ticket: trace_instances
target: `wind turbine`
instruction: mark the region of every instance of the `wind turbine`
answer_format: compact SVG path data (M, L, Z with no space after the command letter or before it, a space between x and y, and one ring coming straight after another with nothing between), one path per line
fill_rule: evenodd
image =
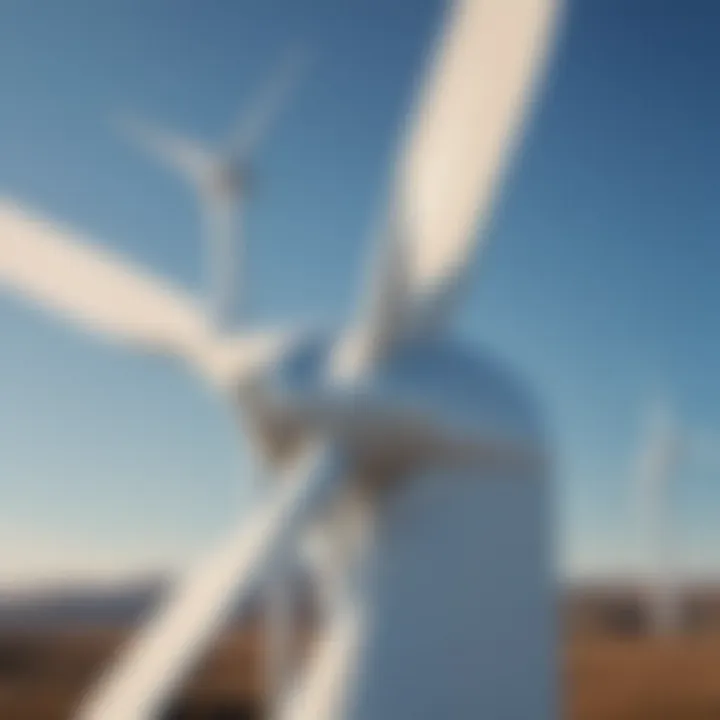
M272 488L207 558L191 571L88 696L78 716L84 720L146 720L159 716L238 603L241 608L258 581L311 533L322 537L340 556L334 563L334 603L320 630L316 648L280 711L282 719L343 720L437 717L550 718L556 716L554 594L547 501L549 468L539 413L524 385L492 360L474 355L441 332L492 209L551 46L560 6L556 0L463 0L452 4L395 169L383 248L360 313L335 335L324 337L274 331L226 336L180 291L6 202L0 208L0 282L4 288L100 334L184 360L241 407L252 440L261 447L278 476Z
M647 616L651 630L658 635L674 633L681 629L683 618L683 602L684 588L677 561L679 557L678 546L677 518L673 510L673 490L677 483L682 469L691 461L713 471L718 469L717 440L714 436L680 421L667 400L657 397L648 409L644 423L639 456L633 480L638 506L638 528L641 534L641 545L645 552L641 574L645 579L645 599Z
M208 147L203 143L133 117L125 117L120 124L125 134L142 148L180 176L198 196L205 226L206 268L209 311L219 328L224 328L237 300L233 293L237 286L235 275L236 249L242 246L240 239L234 237L233 220L241 214L256 179L255 160L272 127L296 86L308 61L308 54L295 47L285 58L243 114L222 144L215 148Z
M671 489L677 474L683 451L683 443L675 420L667 403L657 400L650 408L647 416L636 478L640 517L639 527L644 537L649 563L645 588L648 618L653 632L663 634L675 631L680 620L679 591L671 558L672 554Z

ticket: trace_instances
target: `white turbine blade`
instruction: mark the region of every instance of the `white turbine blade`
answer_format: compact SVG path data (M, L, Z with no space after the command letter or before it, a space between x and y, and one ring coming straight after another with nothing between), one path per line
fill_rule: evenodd
M309 60L308 54L296 48L285 57L281 65L247 111L243 115L237 128L231 137L228 146L230 154L234 156L246 157L255 151L266 136L274 122L296 88Z
M718 434L704 429L694 428L696 429L686 429L684 446L686 454L694 459L692 460L707 470L714 472L720 471L720 438Z
M333 451L322 448L309 453L300 468L296 468L278 484L275 497L262 506L209 557L185 578L178 590L157 616L85 702L78 716L78 720L152 720L158 717L236 606L245 600L261 574L284 547L293 542L304 524L323 503L341 479L342 467Z
M293 589L291 581L292 557L287 551L269 570L264 589L266 613L265 637L266 649L266 673L268 680L269 716L274 719L280 718L289 687L290 669L290 657L294 649L294 624Z
M190 360L203 376L221 389L232 392L240 391L252 385L257 375L269 368L306 334L303 330L263 329L257 331L245 330L240 334L224 338L220 337L204 345Z
M188 362L212 383L224 388L237 388L252 381L256 374L268 367L302 335L302 331L270 330L247 331L237 336L219 337L209 331L204 317L190 296L144 270L133 266L110 251L80 239L77 234L31 215L15 204L0 200L0 289L88 332L113 341L127 344L141 351L166 353L177 356Z
M361 669L363 642L368 633L369 619L357 604L347 606L329 618L328 626L313 651L308 663L310 670L282 716L283 720L336 720L343 717L353 699L349 694L353 691L355 678Z
M388 242L401 244L405 293L403 300L404 325L435 322L444 309L440 305L459 283L470 262L481 230L486 228L510 158L551 45L561 0L457 0L453 6L414 114L408 139L399 163L389 219ZM381 298L381 315L388 315L387 303ZM392 295L393 287L381 287L378 292Z
M217 162L212 153L195 141L182 136L178 134L138 120L134 118L124 118L120 124L122 131L141 148L160 161L170 169L176 171L195 186L203 189L209 180L216 166Z
M145 348L184 353L195 349L205 336L204 321L191 299L181 291L120 259L108 250L82 241L74 233L32 216L11 202L0 200L0 287L52 313L74 322L89 331Z

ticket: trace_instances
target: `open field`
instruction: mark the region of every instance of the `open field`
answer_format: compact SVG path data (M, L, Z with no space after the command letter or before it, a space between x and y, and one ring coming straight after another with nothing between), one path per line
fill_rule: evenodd
M25 632L16 634L6 633L0 640L0 717L4 720L60 720L69 717L83 690L102 664L127 635L125 631L96 629L38 635ZM171 713L172 719L249 718L261 717L262 673L261 643L252 631L234 632L222 641L188 687L176 710Z
M563 665L566 717L570 720L720 720L720 629L715 621L720 615L707 611L698 615L703 620L676 637L652 638L635 623L637 605L624 598L590 595L574 600L565 612L566 623ZM5 720L59 720L67 718L89 680L128 634L122 628L106 629L97 626L64 630L3 630L0 634L0 719ZM262 718L263 675L262 626L258 621L252 627L228 633L190 683L169 717L180 720L221 720ZM704 604L715 610L718 603Z
M669 639L653 639L583 638L570 641L566 650L565 681L567 693L567 717L573 720L709 720L720 718L720 635Z

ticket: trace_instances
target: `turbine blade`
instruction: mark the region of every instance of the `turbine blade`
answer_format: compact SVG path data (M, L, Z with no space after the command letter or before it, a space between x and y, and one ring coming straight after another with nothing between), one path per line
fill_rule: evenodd
M293 652L294 632L293 602L291 577L293 556L285 552L285 556L275 562L274 566L270 568L263 588L267 618L265 627L266 661L266 675L268 679L269 715L273 718L280 718L283 706L287 699L290 676L290 656Z
M0 199L0 287L45 310L71 321L92 332L146 349L163 350L185 354L194 349L203 341L206 332L204 319L189 296L146 271L133 267L106 249L80 240L75 233L51 224L30 214L12 202Z
M213 154L195 141L135 118L126 117L121 120L120 127L124 135L145 151L160 161L168 168L178 173L203 192L217 163Z
M393 329L392 336L411 331L427 331L446 315L446 300L454 293L468 267L479 238L478 230L486 229L512 153L549 50L560 7L560 0L458 0L453 6L415 110L406 143L397 166L386 240L390 244L400 244L405 288L402 298L393 297L393 271L375 292L380 293L372 323L389 314L388 305L400 302L403 321ZM397 249L388 250L392 262L396 262Z
M235 391L247 386L303 335L303 330L264 329L227 337L214 335L193 299L181 290L120 258L109 250L81 239L73 232L40 219L8 201L0 200L0 289L91 334L146 352L164 353L182 358L216 386Z
M169 700L229 617L235 605L246 600L258 576L288 544L294 541L300 529L338 485L343 468L334 451L323 447L308 454L303 464L277 485L275 497L252 514L246 523L228 537L213 554L188 575L166 605L86 701L78 716L78 720L149 720L159 717Z
M280 329L243 330L242 334L216 339L200 348L190 360L206 379L210 380L221 389L233 392L238 392L252 385L256 378L272 365L306 335L306 331L299 329Z
M309 54L300 48L294 48L286 56L268 82L242 116L228 143L229 152L232 156L245 158L257 150L296 88L309 63Z
M717 434L706 429L695 428L687 429L684 438L684 446L685 454L691 457L702 466L707 469L714 472L720 471L720 439Z

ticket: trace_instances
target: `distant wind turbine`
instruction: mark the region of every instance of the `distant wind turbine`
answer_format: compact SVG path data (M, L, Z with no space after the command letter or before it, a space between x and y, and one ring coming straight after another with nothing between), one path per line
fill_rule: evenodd
M255 162L264 142L308 64L309 56L303 49L295 48L286 56L222 143L212 149L202 143L133 117L124 117L119 124L124 134L183 178L198 195L205 223L206 261L206 279L210 315L220 329L227 323L238 299L233 295L237 284L236 266L240 260L237 253L242 251L242 243L232 222L241 212L255 182Z
M659 633L676 632L682 621L682 585L677 564L679 553L676 515L673 511L673 487L678 481L681 470L690 462L698 464L709 471L720 471L720 457L716 435L679 422L666 399L657 399L649 406L644 422L643 437L634 479L639 515L639 529L645 554L642 572L647 581L647 598L648 615L652 628Z
M647 577L646 598L649 621L653 630L658 633L674 632L680 622L679 591L673 559L673 548L671 488L676 478L683 450L683 444L674 418L666 401L656 400L650 407L647 415L636 477L641 529L645 542L649 564L644 573Z

